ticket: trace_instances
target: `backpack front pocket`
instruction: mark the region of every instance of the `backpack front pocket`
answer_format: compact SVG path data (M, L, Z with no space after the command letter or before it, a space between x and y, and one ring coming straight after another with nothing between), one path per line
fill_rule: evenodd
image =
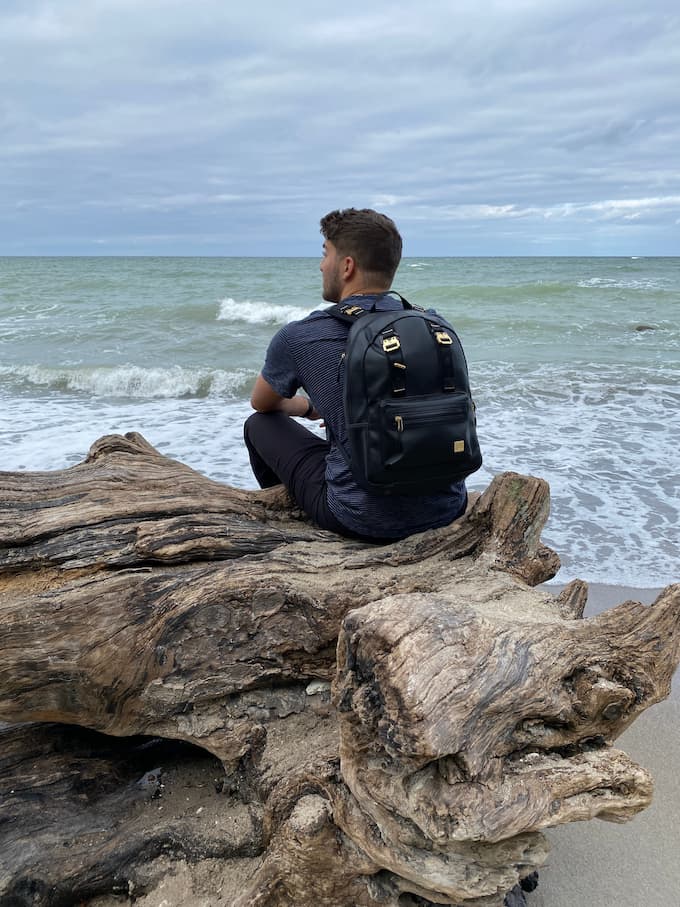
M439 395L434 399L426 397L414 397L397 400L382 401L378 407L379 423L376 439L380 437L380 459L384 472L394 477L398 474L415 481L417 471L425 471L423 478L445 475L454 480L457 474L469 474L471 461L478 457L479 451L475 430L474 404L466 393L452 393L446 397Z

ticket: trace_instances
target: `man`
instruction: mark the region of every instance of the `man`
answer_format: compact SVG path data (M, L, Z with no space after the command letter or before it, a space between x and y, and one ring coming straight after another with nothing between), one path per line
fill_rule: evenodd
M284 483L299 506L321 527L342 535L374 542L390 542L427 529L446 525L464 512L467 498L464 482L454 483L448 492L418 496L381 496L366 491L356 483L335 439L346 446L347 437L342 400L343 357L349 326L323 311L315 311L305 319L285 325L271 340L261 374L257 377L250 403L257 412L246 421L244 434L253 472L262 488ZM321 265L323 299L330 303L350 301L366 309L389 310L401 308L401 302L387 294L401 258L402 240L393 220L371 209L333 211L320 220L324 239ZM308 430L290 416L324 421L328 432L328 442ZM309 398L296 393L302 387Z

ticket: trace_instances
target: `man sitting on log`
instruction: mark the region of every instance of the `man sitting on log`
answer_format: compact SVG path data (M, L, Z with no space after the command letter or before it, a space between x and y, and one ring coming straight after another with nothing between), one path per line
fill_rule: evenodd
M314 311L307 318L284 325L270 342L262 371L256 381L250 402L256 411L245 423L245 438L253 471L261 488L284 484L296 502L317 525L347 537L374 542L390 542L427 529L447 525L464 512L468 500L464 481L449 481L443 490L412 494L377 494L358 484L346 459L348 437L343 401L343 360L350 326L325 311ZM321 220L321 232L324 237L321 271L323 300L334 303L349 303L366 311L402 310L402 301L388 294L401 257L402 239L392 219L371 209L332 211ZM290 416L325 421L328 441L307 429ZM296 394L301 387L308 396Z

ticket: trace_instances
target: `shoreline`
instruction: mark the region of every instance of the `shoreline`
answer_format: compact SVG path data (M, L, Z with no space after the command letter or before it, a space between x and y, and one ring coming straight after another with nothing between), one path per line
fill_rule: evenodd
M588 604L586 611L586 616L592 616L627 600L634 600L646 604L651 604L659 594L668 584L661 584L657 586L634 586L622 583L608 583L585 580L589 588ZM554 594L558 594L569 582L554 582L550 581L542 585Z

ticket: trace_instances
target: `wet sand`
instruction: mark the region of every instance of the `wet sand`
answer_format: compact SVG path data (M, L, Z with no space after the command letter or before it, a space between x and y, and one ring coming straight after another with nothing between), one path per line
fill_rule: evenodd
M623 826L596 820L551 829L546 833L554 848L547 863L541 870L538 889L527 897L528 907L676 907L680 902L680 677L676 672L671 697L644 712L615 744L651 773L656 781L653 804ZM591 584L586 617L630 599L650 604L660 590L605 586Z

